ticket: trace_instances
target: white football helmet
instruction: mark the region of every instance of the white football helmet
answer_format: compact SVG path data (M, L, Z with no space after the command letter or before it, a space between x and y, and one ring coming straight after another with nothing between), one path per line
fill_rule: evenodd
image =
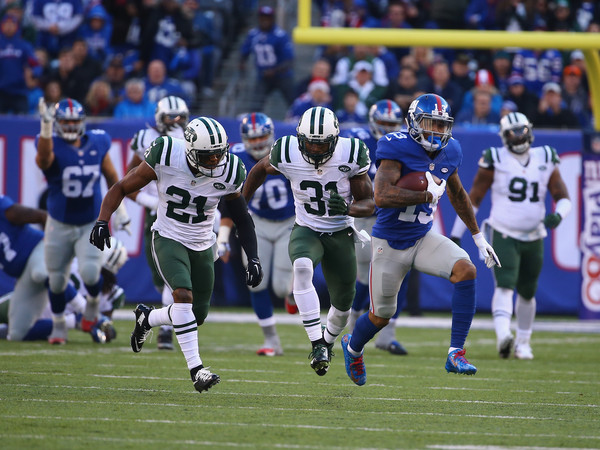
M324 107L313 107L304 112L297 127L297 134L299 150L305 160L316 168L330 159L336 147L340 131L338 119L333 111ZM322 148L315 150L314 145ZM311 148L307 148L307 144L311 144Z
M184 100L179 97L173 96L168 96L161 99L157 104L155 112L155 118L156 128L161 134L165 134L174 129L175 125L185 129L189 120L189 110Z
M512 152L518 154L522 154L528 151L534 139L532 131L533 125L523 113L517 112L513 112L504 116L500 121L500 136L505 147Z
M106 259L103 264L103 268L116 275L121 268L129 259L128 255L127 250L124 245L121 241L113 237L110 237L111 247L107 249L103 253Z
M207 117L198 117L189 123L184 133L184 137L186 141L186 154L189 165L204 175L213 178L223 175L229 158L229 148L228 137L224 128L219 122L214 119Z

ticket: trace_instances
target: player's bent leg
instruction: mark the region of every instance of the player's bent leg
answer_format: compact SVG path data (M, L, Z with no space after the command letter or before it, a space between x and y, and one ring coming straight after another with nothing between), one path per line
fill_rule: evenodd
M509 358L514 341L514 338L511 332L510 327L513 310L513 290L496 286L492 301L492 310L493 320L497 341L497 350L501 358Z

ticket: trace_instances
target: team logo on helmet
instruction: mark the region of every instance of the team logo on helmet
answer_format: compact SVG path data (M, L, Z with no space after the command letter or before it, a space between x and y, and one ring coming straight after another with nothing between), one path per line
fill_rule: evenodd
M184 132L184 136L185 140L192 144L197 140L197 136L196 132L193 128L188 126L185 130Z

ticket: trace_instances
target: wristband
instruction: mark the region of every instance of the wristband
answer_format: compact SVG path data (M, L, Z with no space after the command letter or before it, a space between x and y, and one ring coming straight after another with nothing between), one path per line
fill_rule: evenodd
M566 198L561 198L556 204L555 210L554 212L560 215L561 219L564 219L569 213L571 209L572 205L570 199Z
M226 225L223 225L219 227L219 229L217 239L217 243L228 243L231 231L231 227Z
M48 139L52 138L53 130L53 121L47 121L41 120L40 133L40 137Z

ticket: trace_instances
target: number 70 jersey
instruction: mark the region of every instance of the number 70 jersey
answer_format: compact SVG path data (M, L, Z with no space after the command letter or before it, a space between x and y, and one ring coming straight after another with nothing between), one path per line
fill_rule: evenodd
M242 162L237 156L230 154L223 174L219 177L195 176L187 164L185 140L169 137L158 137L145 152L145 160L156 173L159 202L157 218L152 227L162 236L179 242L191 250L200 251L210 248L217 239L213 231L215 215L220 198L231 193L240 192L247 173Z

